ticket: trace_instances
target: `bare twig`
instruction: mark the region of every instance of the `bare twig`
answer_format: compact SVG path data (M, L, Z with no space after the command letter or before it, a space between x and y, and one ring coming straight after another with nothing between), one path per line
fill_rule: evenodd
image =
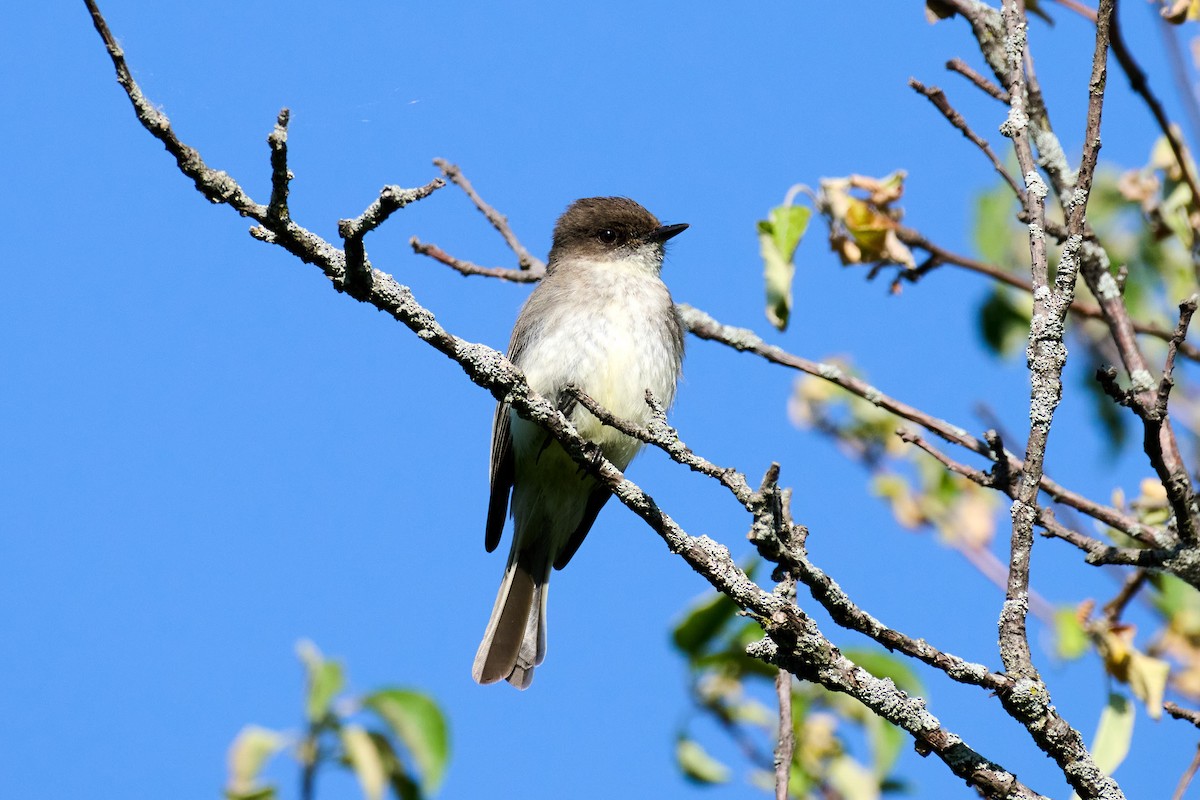
M369 288L372 272L366 253L364 243L364 236L386 221L391 214L445 186L445 181L439 177L425 185L412 190L393 185L384 186L379 195L357 218L339 220L338 227L339 234L344 240L348 273L350 280L345 288L352 296Z
M1170 458L1163 449L1169 430L1168 402L1173 383L1174 366L1179 345L1185 339L1190 322L1197 308L1198 297L1194 295L1180 304L1180 317L1168 349L1162 377L1155 389L1147 374L1135 382L1128 390L1121 389L1116 382L1116 372L1111 368L1099 370L1097 376L1105 392L1119 404L1131 408L1143 423L1143 447L1165 490L1173 513L1180 539L1184 545L1194 547L1199 542L1196 520L1195 493L1188 473L1182 461Z
M1169 396L1174 384L1173 378L1177 351L1184 342L1192 319L1196 311L1200 297L1194 294L1179 304L1180 314L1176 329L1169 343L1163 373L1160 380L1155 408L1156 413L1162 416L1166 416Z
M946 62L947 69L958 73L966 78L983 91L1006 105L1010 102L1007 91L986 78L968 65L961 58L954 58Z
M539 281L544 275L544 271L512 269L497 267L484 267L452 256L434 244L422 242L415 236L410 239L410 244L414 252L434 259L466 276L476 275L496 278L517 283L531 283Z
M1108 256L1085 227L1084 241L1080 250L1082 274L1091 292L1100 306L1125 370L1133 383L1144 386L1150 379L1147 359L1138 347L1135 329L1117 283L1111 274ZM1075 202L1077 174L1071 168L1059 141L1052 129L1041 92L1031 73L1029 83L1028 119L1030 133L1038 150L1039 162L1049 179L1060 204L1068 214ZM975 0L940 0L968 20L988 64L999 79L1007 81L1008 65L1001 15L989 5ZM1169 423L1162 428L1160 447L1169 472L1183 466L1183 459L1176 439Z
M996 458L988 443L970 435L962 428L932 416L904 402L891 397L872 385L845 372L836 365L811 361L769 344L751 330L722 324L707 313L686 304L679 304L677 308L686 328L696 337L721 343L736 350L752 353L768 361L824 379L907 421L915 423L945 440L988 458ZM1040 486L1051 498L1141 541L1157 546L1165 540L1166 534L1117 509L1099 504L1044 476ZM1006 450L1009 473L1016 475L1024 470L1024 462Z
M274 130L268 137L268 144L271 151L271 165L272 169L271 180L272 189L267 211L269 218L281 221L289 216L288 201L290 182L294 176L288 166L287 157L287 129L290 118L290 111L285 107L279 112Z
M778 706L778 732L774 758L775 780L775 800L788 800L791 768L795 742L791 705L792 687L792 676L786 669L780 668L776 675L775 684Z
M1076 0L1052 0L1060 5L1078 14L1084 18L1094 23L1097 19L1097 11Z
M528 252L516 237L508 223L507 218L483 200L457 166L439 158L434 160L434 164L439 167L447 178L460 187L503 238L509 247L517 256L520 269L544 274L545 264Z
M898 271L898 278L907 282L916 283L927 274L943 264L953 265L987 277L1014 288L1031 293L1033 288L1029 281L1011 273L998 266L959 254L942 247L931 241L920 232L903 225L897 225L894 229L898 238L909 247L924 250L933 257L915 269ZM1098 305L1074 298L1069 309L1072 314L1088 319L1105 320L1105 311ZM1174 331L1151 324L1138 321L1130 321L1136 333L1150 336L1166 342L1172 342ZM1177 346L1179 353L1191 360L1200 362L1200 348L1182 340Z
M1189 722L1200 729L1200 710L1191 709L1185 708L1171 701L1168 701L1163 703L1163 708L1167 711L1169 715L1176 719Z
M803 583L837 623L843 627L863 633L891 650L898 650L941 670L954 680L996 691L1012 688L1011 680L980 665L969 662L888 627L854 604L835 582L809 560L803 546L803 535L788 520L786 505L774 506L771 501L778 473L777 465L768 472L759 491L753 491L744 474L733 469L721 467L694 453L667 423L664 408L648 393L646 398L651 408L651 421L646 427L617 417L577 387L571 386L565 389L585 408L603 423L639 440L659 448L675 461L719 482L757 519L766 518L764 523L756 526L751 538L765 558L780 565L788 575Z
M1149 574L1145 569L1136 569L1128 575L1117 595L1103 607L1104 618L1109 627L1113 625L1119 621L1129 603L1146 584Z
M970 141L978 147L989 160L996 172L1006 181L1020 201L1025 204L1025 191L1012 176L996 156L989 143L973 131L959 112L951 106L942 89L938 87L928 87L914 78L910 78L907 85L927 98L938 109L951 125L957 129Z
M1168 59L1176 86L1176 94L1186 111L1194 141L1200 136L1200 105L1189 73L1188 58L1184 56L1179 40L1177 26L1160 21L1157 25L1164 43Z
M1073 298L1084 229L1084 214L1098 149L1112 0L1101 0L1089 93L1088 119L1082 163L1067 210L1068 236L1051 289L1048 275L1045 236L1044 198L1049 192L1038 171L1030 134L1031 96L1041 93L1027 76L1033 63L1026 51L1027 20L1020 0L1004 0L1001 12L1003 62L996 65L1010 95L1010 113L1001 131L1012 139L1027 190L1025 209L1030 228L1029 237L1034 306L1027 352L1031 382L1030 425L1024 472L1019 478L1012 513L1008 592L999 623L1001 657L1007 673L1017 678L1026 695L1016 692L1000 698L1006 709L1027 728L1035 742L1054 759L1076 792L1083 798L1123 798L1118 785L1098 768L1077 731L1054 710L1048 691L1032 661L1026 625L1033 528L1038 516L1037 498L1051 423L1062 393L1061 377L1066 358L1062 327Z
M1199 747L1188 767L1182 775L1172 796L1172 800L1183 800L1190 784L1200 766L1200 749Z
M1027 679L1039 680L1030 652L1026 627L1029 573L1038 490L1047 440L1055 409L1061 397L1061 374L1066 358L1061 325L1071 298L1050 290L1045 239L1045 198L1048 191L1039 174L1028 132L1028 87L1025 69L1027 23L1023 7L1014 0L1005 0L1003 7L1006 85L1010 98L1010 115L1000 131L1012 139L1027 188L1024 198L1025 213L1030 221L1029 239L1034 307L1027 352L1032 386L1030 411L1031 425L1026 452L1026 469L1020 479L1013 505L1008 588L1000 622L1001 655L1007 672ZM1063 289L1073 295L1074 276L1073 261L1068 261L1070 284L1063 280Z

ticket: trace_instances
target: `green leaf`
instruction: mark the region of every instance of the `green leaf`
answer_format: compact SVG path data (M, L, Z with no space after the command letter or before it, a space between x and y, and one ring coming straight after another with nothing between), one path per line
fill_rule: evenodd
M1157 590L1152 596L1155 607L1167 618L1171 629L1185 636L1195 638L1200 636L1200 595L1189 585L1175 576L1164 574L1151 576L1151 581Z
M238 792L226 789L225 794L226 800L276 800L277 796L276 789L271 786L267 786L255 790L244 792Z
M808 225L812 212L807 206L777 206L770 211L768 220L760 220L757 225L761 256L764 262L764 279L767 299L766 314L771 324L781 331L787 328L792 304L792 286L795 272L794 253Z
M1026 307L1018 308L1008 291L997 288L991 294L980 309L979 316L980 333L985 343L992 352L999 355L1010 355L1024 347L1027 341L1030 321L1029 311Z
M675 647L687 656L690 660L694 660L708 649L709 645L721 632L729 621L737 615L738 606L724 594L712 592L689 609L682 620L676 625L672 635Z
M909 694L920 695L924 693L923 685L916 674L906 662L893 654L874 649L850 647L843 650L845 656L859 665L876 677L891 679L896 686Z
M847 714L864 726L872 756L872 772L877 784L885 778L895 764L907 741L907 735L894 725L876 716L855 700L852 705L862 714ZM846 648L844 654L876 677L890 679L900 689L910 694L919 696L924 694L924 688L916 674L905 661L894 655L874 649L860 648ZM847 698L843 695L834 695L831 699L838 703Z
M420 789L409 775L405 766L397 755L389 738L385 735L377 731L368 731L368 735L373 743L381 759L389 783L395 796L401 800L422 800L423 795Z
M677 742L675 755L678 765L686 778L694 782L702 784L720 784L728 781L730 772L729 768L709 755L698 742L691 739L681 737Z
M1008 262L1014 234L1011 220L1016 208L1011 190L1005 183L999 182L990 189L978 195L975 210L973 235L975 247L984 260L997 264L1002 264Z
M388 688L370 694L363 699L363 707L378 715L410 753L416 766L422 789L426 794L435 791L442 781L449 754L449 738L447 722L438 705L427 695L406 689Z
M306 716L311 723L318 723L330 713L330 706L333 699L344 686L344 675L342 666L339 662L326 660L317 647L311 641L303 640L297 644L297 654L306 667L307 677Z
M258 777L265 763L285 745L285 738L277 732L254 725L247 725L237 734L228 752L228 765L229 775L227 796L242 798L256 797L264 791L274 794L273 787L260 788Z
M1077 659L1087 652L1090 646L1090 639L1086 631L1080 622L1076 610L1070 607L1056 609L1054 617L1054 626L1057 652L1060 658L1067 660Z
M1133 733L1135 713L1133 704L1126 698L1118 694L1110 693L1105 707L1102 711L1091 750L1096 765L1105 775L1112 775L1128 754Z
M382 800L388 777L383 758L371 736L364 728L355 724L345 724L339 732L346 759L355 772L367 800Z
M812 211L806 206L787 205L774 208L769 213L769 222L771 234L776 247L786 260L792 261L796 250L808 226ZM759 222L761 232L763 223Z

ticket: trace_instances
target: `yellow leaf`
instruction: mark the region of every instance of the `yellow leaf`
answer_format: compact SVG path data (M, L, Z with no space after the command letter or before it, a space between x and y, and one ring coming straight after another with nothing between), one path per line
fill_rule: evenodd
M1141 495L1139 501L1146 503L1152 503L1161 504L1167 502L1167 496L1165 488L1160 481L1156 479L1146 478L1141 481L1140 485Z
M275 731L252 725L246 725L236 736L228 751L228 768L229 772L228 789L231 793L249 793L257 787L259 782L258 777L263 766L285 743L284 737Z
M1152 718L1157 719L1161 717L1163 695L1171 667L1166 661L1148 656L1135 648L1133 642L1135 627L1128 625L1117 625L1097 635L1097 645L1107 671L1119 681L1128 685L1135 695L1142 700Z
M1169 676L1170 666L1168 662L1148 656L1134 649L1131 654L1128 672L1129 676L1129 685L1134 694L1143 701L1151 718L1157 719L1161 717L1164 690Z
M341 738L346 757L357 776L365 797L369 800L381 800L387 785L387 775L382 758L374 742L366 730L360 726L348 723L341 729Z

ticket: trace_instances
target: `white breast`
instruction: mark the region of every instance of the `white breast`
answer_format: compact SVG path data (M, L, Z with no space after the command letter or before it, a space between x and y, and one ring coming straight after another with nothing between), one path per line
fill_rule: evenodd
M538 314L542 322L521 353L518 362L535 390L554 401L563 386L573 383L619 417L644 423L650 414L644 396L648 388L662 404L669 405L674 398L680 354L675 337L674 311L669 292L654 270L640 260L604 263L574 262L566 267L571 275L554 274L536 291L544 296L531 300L521 315ZM618 466L624 469L641 444L602 424L583 409L577 409L572 419L581 435L600 444Z

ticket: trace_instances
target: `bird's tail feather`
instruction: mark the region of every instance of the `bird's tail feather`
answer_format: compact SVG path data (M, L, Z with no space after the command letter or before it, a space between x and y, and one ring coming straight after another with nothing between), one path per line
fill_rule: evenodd
M542 663L546 649L546 609L548 569L540 569L540 580L536 578L533 571L516 559L511 559L502 580L488 625L474 661L472 673L474 680L483 685L504 679L521 690L527 688L532 682L534 667Z

